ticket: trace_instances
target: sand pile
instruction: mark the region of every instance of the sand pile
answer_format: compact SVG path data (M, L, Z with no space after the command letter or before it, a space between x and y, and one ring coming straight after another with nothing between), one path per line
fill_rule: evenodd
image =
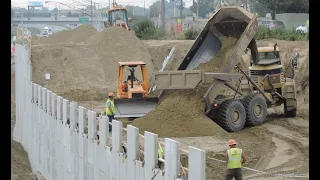
M41 38L40 43L47 44L66 43L82 43L86 41L87 39L93 35L98 32L92 25L89 25L85 24L87 25L82 25L72 30L63 30L50 36L46 38Z
M86 41L86 43L92 49L99 55L104 58L101 61L106 73L106 80L113 86L117 86L118 62L123 61L144 61L147 65L147 72L149 79L152 77L153 67L154 69L148 49L144 45L135 35L132 31L128 31L123 28L117 27L111 27L106 30L95 34ZM141 74L140 70L136 70L138 79L141 79ZM125 76L130 73L128 69L124 73Z
M143 117L135 120L132 125L138 127L141 132L146 131L150 131L157 134L161 137L174 137L197 136L207 136L226 133L223 129L210 119L203 113L204 109L203 95L212 82L214 80L209 80L208 82L204 82L195 89L191 90L180 90L166 91L163 100L158 107ZM236 39L232 38L222 38L223 46L215 58L207 63L199 65L197 69L203 70L207 72L220 72L225 64L224 59L229 58L233 50L232 46L236 43Z
M42 44L34 45L32 49L33 77L33 81L70 100L78 101L103 100L109 91L116 91L118 72L118 61L144 61L147 65L149 78L153 68L150 55L147 49L143 46L141 42L132 32L126 31L123 28L115 27L102 32L96 32L89 40L86 33L90 26L81 26L73 31L78 34L63 43L56 44L52 39L43 39ZM87 39L86 43L81 43L75 44L76 39L79 42L81 38L77 38L82 34L82 40ZM45 73L50 73L51 79L45 80ZM64 33L57 33L56 36L62 36ZM81 27L84 32L81 34ZM139 70L136 75L140 74Z

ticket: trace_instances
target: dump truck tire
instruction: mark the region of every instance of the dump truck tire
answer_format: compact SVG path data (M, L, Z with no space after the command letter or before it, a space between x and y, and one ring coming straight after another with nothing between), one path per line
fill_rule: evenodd
M219 125L224 129L229 132L234 132L242 130L245 124L246 120L246 113L243 105L237 100L225 100L220 106L218 113L218 117L216 121L218 125Z
M298 109L295 108L289 111L287 110L287 106L285 102L284 107L284 115L287 117L296 117L296 110Z
M251 94L253 95L248 95L244 97L241 101L245 109L246 113L246 125L248 126L252 126L264 123L266 121L267 111L267 106L266 102L264 98L261 94Z

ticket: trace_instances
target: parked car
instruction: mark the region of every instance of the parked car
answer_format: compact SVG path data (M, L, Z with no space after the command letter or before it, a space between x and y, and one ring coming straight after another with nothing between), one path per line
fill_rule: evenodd
M300 33L306 34L308 32L308 28L305 23L302 25L297 27L296 30L298 32L302 32Z
M43 33L43 37L48 37L49 35L47 31L44 31Z
M270 29L280 29L285 30L285 26L283 22L278 20L274 20L263 18L258 18L258 25L260 26L264 26Z

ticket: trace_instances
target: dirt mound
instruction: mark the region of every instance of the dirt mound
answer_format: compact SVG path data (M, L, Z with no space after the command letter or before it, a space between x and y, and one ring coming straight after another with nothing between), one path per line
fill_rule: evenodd
M65 43L56 44L50 39L44 39L42 44L33 45L32 52L33 74L33 81L70 100L78 101L101 100L105 98L106 94L110 91L116 91L118 71L118 61L144 61L147 65L147 71L150 78L151 76L153 67L150 55L148 51L141 42L132 32L126 31L122 28L114 27L102 32L95 33L88 41L87 32L90 26L80 27L72 31L80 36L75 35ZM83 40L87 39L86 43L72 43L76 40L79 42L81 33ZM50 80L45 80L45 73L50 73ZM57 32L56 36L60 35Z
M162 137L207 136L226 133L223 129L210 119L203 113L204 107L203 95L212 82L212 80L210 80L200 85L195 89L191 90L180 90L166 91L163 101L152 111L143 117L135 120L132 125L138 127L141 132L150 131L157 134ZM196 68L208 72L219 72L226 63L224 60L231 56L232 48L236 42L236 39L232 38L222 38L223 46L215 58L207 63L201 64Z
M135 35L132 31L128 31L123 28L117 27L109 27L105 31L99 32L94 35L87 40L86 43L92 49L103 58L102 61L106 74L106 79L111 81L115 87L117 83L117 72L118 62L123 61L144 61L147 65L147 73L150 80L154 69L153 64L151 60L151 57L148 50L144 45ZM138 70L136 76L137 75L138 79L141 79L141 74ZM111 80L110 74L114 74L114 80ZM126 70L124 75L129 74L129 70Z
M15 141L12 141L11 154L12 155L11 160L12 164L11 179L16 180L28 180L32 179L33 176L31 168L29 161L27 152L25 151L24 150L21 144Z
M66 43L66 42L71 43L80 43L84 42L90 37L98 32L92 25L82 25L72 30L63 30L52 35L46 38L41 38L40 42L39 43L47 44Z

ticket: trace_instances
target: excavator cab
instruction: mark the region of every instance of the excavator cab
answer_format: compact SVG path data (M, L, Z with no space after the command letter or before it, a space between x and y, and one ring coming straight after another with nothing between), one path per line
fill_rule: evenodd
M105 23L106 28L108 26L116 26L125 28L126 30L130 30L129 25L129 20L127 16L127 10L124 8L120 8L116 5L114 5L114 8L110 10L108 10L108 21L109 22Z
M117 94L118 98L147 98L148 96L148 91L149 83L146 73L147 75L146 65L144 62L140 61L136 62L119 62L118 65L119 63L118 89ZM137 77L136 70L137 72L140 68L142 78L139 80ZM127 77L124 77L124 70L128 70L129 73Z
M147 76L147 72L146 65L143 61L136 61L132 62L118 62L118 76L117 97L115 100L115 104L117 112L116 113L115 118L124 117L128 117L132 118L141 117L155 108L158 102L158 97L149 97L149 91L148 93L149 85L149 81ZM124 74L128 71L128 75Z

